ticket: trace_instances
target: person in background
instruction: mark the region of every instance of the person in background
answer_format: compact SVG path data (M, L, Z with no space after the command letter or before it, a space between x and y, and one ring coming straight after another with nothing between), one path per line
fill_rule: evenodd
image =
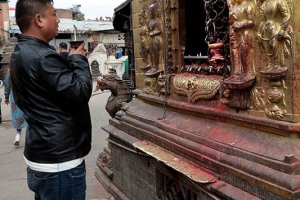
M61 42L58 47L58 52L62 57L67 58L68 58L69 55L68 48L67 44L65 42Z
M1 109L1 105L0 106L0 123L2 123L2 116ZM3 82L0 78L0 89L3 85ZM0 104L2 103L2 99L0 96Z
M122 57L123 55L123 49L122 48L118 48L118 49L115 54L115 58L118 59Z
M12 87L16 103L25 114L28 125L24 151L24 159L28 166L27 171L27 181L29 189L35 193L35 200L47 199L52 200L84 200L86 196L86 170L84 158L91 151L91 120L88 102L92 93L92 78L83 42L77 49L71 48L69 54L69 63L50 46L49 42L57 36L59 20L54 9L52 0L18 0L15 7L15 14L16 22L20 29L21 33L18 37L18 43L11 57L10 63Z
M15 130L16 128L16 134L15 139L13 144L17 147L19 146L20 142L22 129L27 127L28 125L25 119L24 113L19 109L14 100L11 86L10 75L10 71L8 67L8 71L5 78L4 85L4 94L5 98L4 102L6 105L10 104L11 108L12 126Z

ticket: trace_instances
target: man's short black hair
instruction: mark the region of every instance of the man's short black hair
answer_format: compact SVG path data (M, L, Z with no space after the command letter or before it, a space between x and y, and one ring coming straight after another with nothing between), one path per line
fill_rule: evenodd
M19 27L21 32L23 32L27 30L30 26L32 21L34 18L36 14L44 14L44 13L47 9L48 2L49 3L53 4L53 0L18 0L16 4L15 13L16 22Z
M61 42L59 45L59 47L63 49L67 49L68 48L66 43L65 42Z

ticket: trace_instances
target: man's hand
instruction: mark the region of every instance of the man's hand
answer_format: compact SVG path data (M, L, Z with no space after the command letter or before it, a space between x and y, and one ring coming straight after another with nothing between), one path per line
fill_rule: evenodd
M87 55L86 49L84 49L84 43L82 43L77 49L73 48L70 49L69 55L79 54L85 56Z

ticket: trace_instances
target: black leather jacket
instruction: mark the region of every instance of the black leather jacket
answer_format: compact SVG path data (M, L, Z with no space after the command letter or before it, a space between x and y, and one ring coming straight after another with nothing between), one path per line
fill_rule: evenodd
M17 104L24 112L29 126L27 130L24 154L27 159L34 162L43 163L59 163L83 157L88 154L91 148L91 121L88 103L92 92L92 80L88 62L85 56L75 55L70 56L69 62L54 51L50 45L38 39L21 35L18 39L18 43L11 58L11 77L14 96Z

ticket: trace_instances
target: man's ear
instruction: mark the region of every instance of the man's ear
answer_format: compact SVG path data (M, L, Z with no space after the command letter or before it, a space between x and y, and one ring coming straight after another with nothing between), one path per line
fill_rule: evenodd
M43 18L40 14L36 14L34 19L35 23L38 27L43 27L44 26L43 22Z

